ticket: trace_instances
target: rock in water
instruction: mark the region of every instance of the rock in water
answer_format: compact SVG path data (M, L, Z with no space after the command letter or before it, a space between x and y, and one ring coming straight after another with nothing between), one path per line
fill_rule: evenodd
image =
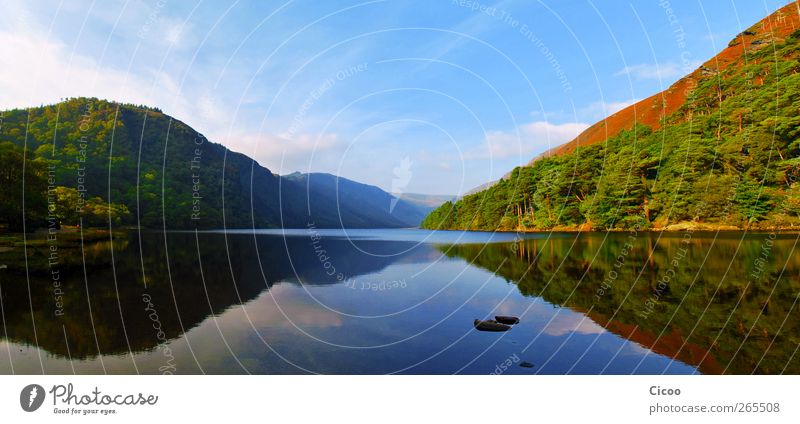
M500 332L507 331L511 328L509 325L503 324L493 320L487 320L483 321L475 318L474 322L474 326L477 330L481 331Z
M508 316L495 316L495 320L500 323L508 325L512 325L516 324L520 322L520 320L518 317Z

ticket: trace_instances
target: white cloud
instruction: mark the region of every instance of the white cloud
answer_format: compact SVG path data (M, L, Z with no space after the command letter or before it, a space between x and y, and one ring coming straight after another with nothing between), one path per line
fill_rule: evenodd
M218 139L227 146L235 144L241 152L256 159L261 165L266 167L274 173L281 174L297 171L306 172L311 165L326 162L336 164L340 162L342 153L347 147L336 134L328 133L319 135L304 133L291 136L266 133L258 134L246 133L228 135L227 140ZM311 171L317 171L318 166L311 166Z
M538 111L532 112L531 115L534 121L569 121L593 123L599 121L624 109L642 100L638 98L633 98L629 100L610 101L602 100L595 101L584 106L573 109L569 111L560 110L544 112Z
M92 96L127 102L155 105L163 105L172 104L177 95L174 87L154 87L153 80L149 81L137 75L102 65L92 58L72 52L66 45L34 34L23 34L7 32L0 32L0 108L28 107L46 103L54 103L63 98L70 97ZM156 80L162 77L152 70L149 74Z
M627 66L613 75L618 76L629 76L635 79L640 80L654 79L659 80L669 80L683 76L693 71L701 63L696 61L685 66L676 62L668 62L657 64L639 64Z
M536 121L519 126L515 131L503 131L497 130L488 132L484 144L465 153L465 159L503 159L517 156L528 160L534 155L545 151L571 140L587 128L588 124L579 122L573 123L554 124L547 121Z
M173 49L179 49L195 47L195 41L191 36L192 24L183 20L161 17L159 21L160 29L154 33L163 35L150 37L155 42L160 42L169 46Z
M259 154L275 157L282 154L294 154L306 157L315 152L327 151L343 145L336 134L325 134L317 135L304 133L288 138L277 136L268 136L269 142L265 143L258 147ZM291 149L291 153L286 151Z
M638 102L641 99L630 99L632 100L611 102L600 101L594 102L579 110L579 115L584 119L594 121L598 121L614 114Z
M225 107L201 95L192 95L183 89L196 87L189 81L176 81L171 75L176 71L147 66L142 58L134 56L129 69L109 64L111 53L95 50L80 50L61 41L33 18L27 6L13 1L13 17L0 18L0 67L0 109L21 108L55 103L70 97L93 97L126 103L143 104L160 107L174 117L185 120L197 116L204 117L202 123L186 121L190 125L203 124L203 130L219 130L231 124L223 119ZM185 42L186 27L181 28L181 21L163 19L159 16L156 20L162 33L168 34L158 42ZM133 44L127 43L122 47L115 45L110 48L134 48ZM139 7L134 12L141 14L150 9ZM90 37L87 29L83 36ZM92 19L102 19L95 14Z
M612 115L619 111L624 109L634 104L640 100L638 99L634 99L629 101L608 102L597 102L590 105L590 108L595 108L601 112L607 115Z

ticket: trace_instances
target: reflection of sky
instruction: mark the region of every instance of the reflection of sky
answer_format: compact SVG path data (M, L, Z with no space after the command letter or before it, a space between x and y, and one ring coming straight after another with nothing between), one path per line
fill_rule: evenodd
M571 234L552 235L533 233L487 232L451 231L436 231L417 229L394 229L386 230L364 229L338 229L314 228L310 229L234 229L203 231L207 233L252 234L285 237L297 237L322 236L330 240L350 240L354 241L365 240L406 241L424 243L439 243L443 244L466 243L510 242L522 238L529 239L538 238L571 237Z
M508 373L560 373L568 371L579 373L598 372L608 365L607 373L630 373L647 350L605 330L583 315L566 308L557 308L539 298L527 298L520 295L516 286L461 261L447 261L436 264L415 278L409 278L420 267L406 264L392 265L379 272L358 276L357 281L372 282L406 280L406 287L382 291L348 287L342 284L331 286L278 285L244 307L259 335L278 353L302 367L317 372L360 372L479 373L490 372L496 364L515 354L523 360L538 364L548 363L545 369L512 368ZM495 334L478 332L472 328L472 320L500 314L521 316L523 321L508 332ZM246 321L244 313L234 308L218 319L224 335L237 331L236 326L229 328L229 320L239 323ZM662 356L650 354L640 369L659 373L670 362ZM243 339L243 343L258 351L268 350L260 338L252 335ZM679 365L670 370L675 373L690 372L691 368ZM277 372L298 372L291 366L287 365ZM281 308L293 323L289 325L276 306ZM317 357L314 353L327 355L328 359ZM588 349L588 354L575 364Z
M322 308L306 299L299 298L288 285L276 285L268 292L264 293L252 302L259 305L258 307L234 307L217 319L221 326L232 329L251 324L256 328L275 327L291 328L295 325L302 327L341 327L343 318L335 312ZM285 300L271 305L272 298L277 298Z
M582 334L600 334L607 331L593 321L580 315L572 313L566 314L561 313L553 321L542 330L546 334L552 336L562 336L574 332Z

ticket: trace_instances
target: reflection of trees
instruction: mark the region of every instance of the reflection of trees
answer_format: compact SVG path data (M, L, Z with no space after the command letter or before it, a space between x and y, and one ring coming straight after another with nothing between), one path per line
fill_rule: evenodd
M696 235L688 245L681 243L681 234L666 234L655 244L656 234L641 234L631 242L635 245L620 268L615 267L614 262L628 240L628 234L612 234L603 242L604 235L580 235L573 246L573 238L523 241L516 246L508 244L441 246L448 256L462 258L516 283L520 292L527 296L540 296L549 302L583 312L591 310L588 316L609 330L655 351L698 367L704 373L720 373L728 366L727 373L780 373L785 366L787 373L800 373L800 359L797 355L787 364L800 342L800 313L793 304L800 288L800 256L792 253L793 239L776 240L759 279L752 277L766 235L753 235L738 247L740 235L718 238L716 242ZM675 271L661 299L646 319L640 315L656 289L659 280L670 268ZM610 289L598 298L597 291L612 270L619 272ZM684 247L689 248L674 267L674 260L682 256Z
M45 261L29 261L30 286L32 305L28 303L28 287L23 260L6 255L0 257L14 272L4 274L0 285L8 340L35 345L56 355L76 359L112 354L144 351L156 347L161 340L175 338L204 321L209 315L222 313L230 307L253 299L270 286L280 281L308 284L340 283L336 277L328 274L306 238L259 237L257 249L252 235L228 235L228 253L222 234L199 234L199 248L202 270L198 261L198 247L194 233L168 233L169 265L164 248L164 234L143 232L140 252L138 235L132 233L125 239L114 239L114 266L108 241L86 244L87 275L85 283L80 248L60 248L64 316L56 316L52 281ZM334 265L342 270L344 279L377 270L404 256L379 257L362 254L351 246L349 241L325 239L324 246ZM370 252L387 254L408 248L412 244L371 242L359 242L359 247ZM29 257L46 258L47 246L29 249ZM147 293L157 314L157 324L143 300ZM164 331L160 339L154 324ZM87 290L91 301L91 317L87 300ZM69 342L68 350L65 341L65 331ZM229 254L233 263L227 263ZM262 275L259 259L266 279Z

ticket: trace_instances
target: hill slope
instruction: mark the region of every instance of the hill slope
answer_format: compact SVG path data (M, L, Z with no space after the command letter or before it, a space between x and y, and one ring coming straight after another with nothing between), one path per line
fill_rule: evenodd
M797 4L789 4L742 33L719 55L663 93L647 99L591 127L576 139L518 169L492 187L436 209L423 223L425 228L508 230L584 229L705 227L710 228L797 227L800 210L800 139L800 117L796 106L800 101L800 21Z
M305 227L311 224L321 228L349 227L358 228L387 227L405 227L418 224L421 215L410 221L385 213L389 203L379 206L376 202L357 203L354 198L338 199L328 186L313 186L310 193L301 181L276 175L247 156L210 141L189 126L164 114L158 109L141 106L123 105L91 98L76 98L55 105L2 112L2 126L0 130L0 199L3 205L0 211L0 222L12 230L22 230L22 199L26 204L27 228L65 224L101 225L140 225L147 228L187 229L193 228ZM382 198L390 195L382 191L375 194ZM314 199L310 210L307 203L308 198Z
M664 118L671 115L686 105L690 99L687 95L702 81L726 71L730 67L743 66L742 59L756 51L781 42L800 27L800 15L797 2L793 1L738 35L718 55L707 61L693 72L677 81L666 90L649 97L611 115L588 128L571 141L554 148L539 157L544 157L572 152L579 146L586 146L604 141L619 134L622 130L630 130L637 124L645 125L655 130L660 127ZM756 78L754 83L763 85L763 79Z
M294 173L284 177L285 179L299 184L303 190L313 194L309 199L311 209L326 208L330 205L339 205L339 209L333 211L341 214L343 219L349 222L351 227L358 224L368 228L372 222L379 221L384 222L387 227L417 227L430 210L418 206L404 199L399 199L375 186L364 184L327 173Z

